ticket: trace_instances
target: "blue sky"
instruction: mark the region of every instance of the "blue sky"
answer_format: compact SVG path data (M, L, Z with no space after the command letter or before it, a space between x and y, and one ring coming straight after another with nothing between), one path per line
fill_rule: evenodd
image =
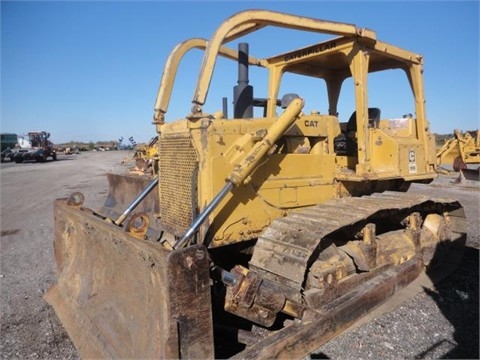
M45 130L51 133L53 142L114 140L133 136L137 142L145 142L156 134L151 122L155 99L165 60L173 47L179 42L192 37L209 37L223 20L241 10L261 8L353 24L375 30L378 39L424 55L425 81L428 116L432 131L438 133L452 133L455 128L466 130L480 128L479 107L479 1L443 1L379 1L226 1L77 2L27 2L1 1L1 132L24 133L33 130ZM250 53L258 57L269 56L318 42L324 38L299 32L294 33L265 28L251 40ZM175 88L172 103L167 114L168 121L185 116L189 111L201 58L201 52L187 55L178 75L179 81ZM389 117L414 111L404 104L403 96L383 87L369 99ZM232 87L236 84L236 71L219 64L215 79L221 83L220 88L210 90L208 100L214 102L210 111L221 110L221 96L227 96L231 102ZM249 83L255 87L255 95L261 97L262 86L252 70ZM349 103L339 109L341 120L346 121L353 110ZM308 98L308 86L303 86L301 91L291 89ZM222 71L229 72L233 81L223 81ZM228 45L236 49L236 41ZM318 104L321 112L327 110ZM390 105L393 113L387 112ZM259 40L255 47L253 40Z

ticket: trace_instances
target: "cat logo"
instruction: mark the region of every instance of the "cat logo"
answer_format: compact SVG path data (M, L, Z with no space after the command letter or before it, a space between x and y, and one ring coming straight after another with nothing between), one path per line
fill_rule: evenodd
M318 127L318 121L310 120L305 120L304 124L305 124L306 127Z
M414 150L410 150L409 153L409 162L411 163L415 163L415 152Z
M408 169L409 167L409 173L417 173L416 156L415 152L412 148L409 152L408 159L409 157L409 164Z

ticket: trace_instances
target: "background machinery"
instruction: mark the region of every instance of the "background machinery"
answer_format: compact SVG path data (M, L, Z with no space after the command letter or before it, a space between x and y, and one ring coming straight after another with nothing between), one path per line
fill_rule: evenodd
M132 172L137 172L147 174L151 174L155 175L158 170L158 159L157 155L158 149L158 136L154 136L147 144L137 144L134 148L134 153L133 157L135 161L135 166Z
M476 164L476 165L480 164L480 132L477 130L463 132L455 128L453 137L447 140L443 146L437 151L437 164L440 166L452 166L453 170L457 172L461 172L460 178L472 179L478 181L479 179L479 168L475 169L468 168L468 165Z
M17 134L11 133L1 133L0 136L0 151L2 152L7 149L14 149L18 142L18 138Z
M346 24L263 10L249 10L234 15L221 24L209 40L194 38L176 45L166 62L155 106L154 122L158 136L158 175L144 188L115 191L115 181L103 209L97 212L84 207L81 192L55 202L55 253L59 279L44 297L52 305L82 357L137 358L302 358L342 331L427 270L428 275L455 265L465 240L465 219L462 206L455 200L430 198L406 193L411 182L428 183L436 177L435 141L426 118L421 56L378 40L374 31ZM269 26L336 36L313 45L263 58L251 57L248 44L240 41L237 50L224 45ZM165 119L178 68L185 54L194 48L205 51L190 111L183 119L167 123ZM416 116L383 117L388 111L379 104L371 105L367 79L392 70L402 74L413 99L407 112L414 112ZM238 66L238 83L234 89L234 118L227 117L227 110L206 112L208 93L216 63L222 58ZM326 112L305 112L307 93L321 94L324 88ZM264 72L263 94L254 96L249 80L249 65ZM341 122L337 109L345 94L353 99L350 119ZM300 86L300 79L284 89L288 77L317 80L318 88Z
M34 132L28 132L26 142L28 143L28 147L21 147L15 150L14 154L11 155L11 159L17 163L21 163L25 161L30 161L45 162L50 156L53 160L57 160L56 152L53 147L53 143L49 140L50 136L50 133L43 131L38 131Z
M1 162L3 162L8 159L10 161L16 147L18 143L18 138L17 134L13 133L1 133L0 136L0 146Z

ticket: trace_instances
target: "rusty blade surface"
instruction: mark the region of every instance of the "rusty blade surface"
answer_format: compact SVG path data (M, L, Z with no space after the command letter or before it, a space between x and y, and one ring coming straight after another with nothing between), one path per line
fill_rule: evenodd
M477 170L471 169L461 169L459 179L458 178L457 182L472 181L480 181L480 171L478 168Z
M59 281L45 294L45 299L52 305L82 358L214 358L211 316L208 259L206 248L199 245L176 251L167 251L158 244L131 237L122 229L106 222L91 212L68 206L65 199L55 201L55 252Z
M108 195L103 207L100 212L110 218L115 219L127 209L128 207L136 198L149 184L152 180L152 178L147 176L139 176L123 175L111 173L106 173L109 186ZM155 213L155 214L159 212L158 190L154 189L139 205L135 211L136 212Z

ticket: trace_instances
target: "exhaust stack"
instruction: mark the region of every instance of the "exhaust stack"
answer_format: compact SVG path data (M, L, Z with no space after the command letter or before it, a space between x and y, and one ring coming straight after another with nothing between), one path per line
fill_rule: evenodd
M233 96L234 100L234 118L253 118L253 87L249 85L248 64L249 48L247 43L239 43L238 48L238 85L234 86L234 92Z

